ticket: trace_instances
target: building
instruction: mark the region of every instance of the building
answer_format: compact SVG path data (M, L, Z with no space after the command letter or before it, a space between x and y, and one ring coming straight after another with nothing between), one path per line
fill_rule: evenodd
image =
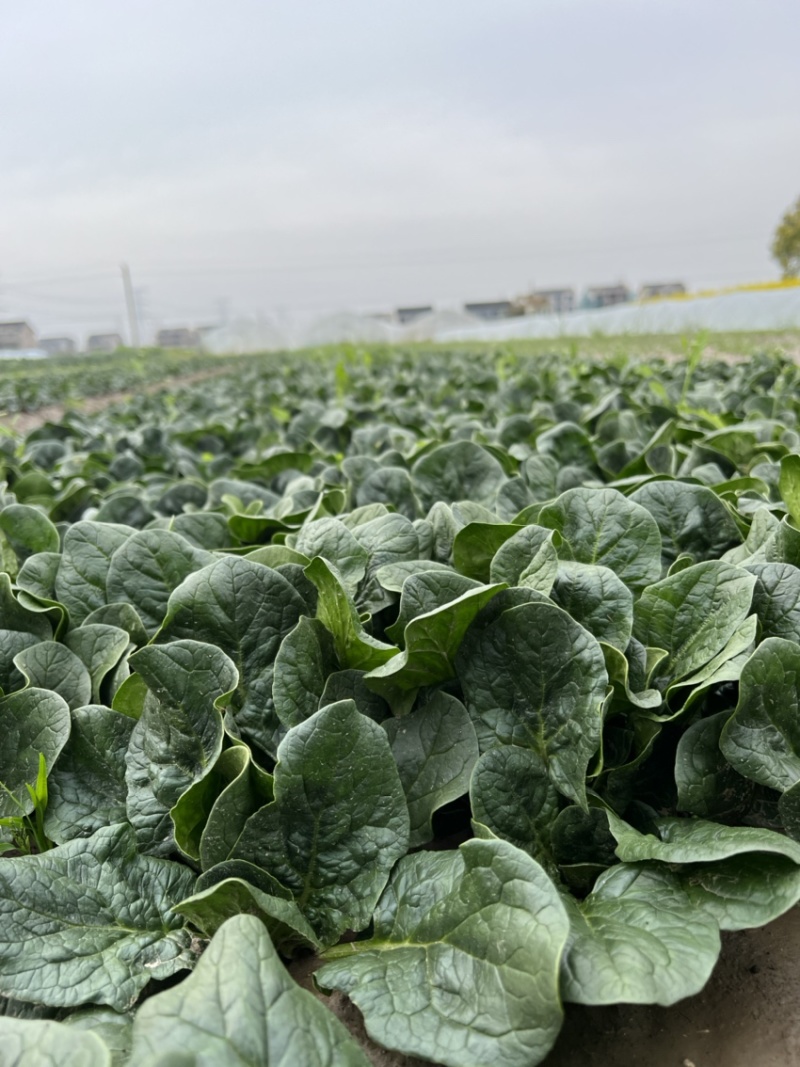
M514 313L527 315L548 313L555 314L563 314L573 311L575 307L575 293L573 289L568 288L535 290L514 300Z
M76 353L76 345L74 339L67 337L53 337L40 339L37 346L42 349L50 355L70 355Z
M464 305L464 311L472 315L485 320L493 320L507 318L515 314L513 302L508 300L481 302L468 303Z
M12 349L19 350L32 348L36 346L36 335L27 322L23 321L0 323L0 349Z
M90 353L110 353L123 346L123 341L121 337L118 333L104 333L104 334L89 335L86 345L86 351Z
M158 347L167 348L174 348L193 349L198 347L200 343L200 336L197 330L184 327L162 329L157 332L156 343Z
M631 300L631 293L625 285L621 283L616 285L606 286L596 286L587 288L582 301L582 306L586 308L601 308L626 303Z
M548 305L549 312L557 314L562 314L572 312L575 308L575 291L571 288L557 288L555 289L548 289L536 290L534 295L546 301Z
M639 292L639 299L644 300L655 299L674 296L684 295L686 292L686 286L680 282L671 282L667 283L654 283L642 285Z
M396 309L396 315L397 321L401 324L406 324L414 321L424 315L432 313L433 309L432 305L425 306L405 307Z

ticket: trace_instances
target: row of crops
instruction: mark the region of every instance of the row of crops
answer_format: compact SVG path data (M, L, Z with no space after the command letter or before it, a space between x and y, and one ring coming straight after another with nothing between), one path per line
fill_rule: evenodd
M204 373L233 362L231 358L177 350L165 351L155 350L142 353L130 351L104 355L55 357L39 360L26 359L4 360L0 363L0 412L4 415L35 411L48 405L73 403L82 399L151 385L167 377Z
M76 414L0 444L5 480L0 507L0 1059L8 1065L367 1065L367 1056L324 1002L296 983L286 965L313 954L317 990L347 994L378 1045L452 1067L530 1067L545 1060L561 1029L564 1004L673 1003L702 989L720 953L720 932L765 925L800 899L800 372L780 355L762 355L734 366L721 362L527 357L491 350L354 351L253 358L230 374L86 417Z

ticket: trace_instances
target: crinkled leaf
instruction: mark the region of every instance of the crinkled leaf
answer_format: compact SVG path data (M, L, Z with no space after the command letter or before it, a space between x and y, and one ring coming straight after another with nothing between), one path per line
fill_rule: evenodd
M553 783L565 795L585 805L585 781L588 765L600 742L602 703L606 693L607 677L602 652L595 638L562 610L549 602L541 601L510 608L463 642L456 663L467 706L475 724L482 751L500 744L515 744L532 749L543 758Z
M36 783L41 755L49 771L67 742L70 732L70 711L64 699L56 693L45 689L28 688L0 699L0 817L12 817L32 812L34 806L25 785Z
M248 1067L257 1063L277 1067L369 1067L368 1061L340 1022L313 995L297 986L284 968L263 924L255 916L243 915L231 919L220 928L190 977L175 987L149 999L136 1014L133 1031L132 1063L140 1063L150 1056L178 1055L189 1056L197 1067Z
M593 807L585 810L573 804L560 811L550 827L551 846L554 858L561 869L579 867L592 869L593 878L602 869L614 865L617 861L615 850L616 841L608 829L608 820L603 810Z
M635 682L643 683L645 679L636 677L636 672L632 669L628 658L631 648L630 642L625 654L618 648L601 641L600 646L603 654L610 683L614 690L616 700L624 706L630 704L643 710L656 709L661 705L663 698L660 690L649 688L639 689ZM668 653L658 649L664 658Z
M382 467L373 471L356 490L356 500L359 505L375 502L379 502L393 505L399 513L413 520L420 514L421 507L414 491L414 484L407 470L401 467Z
M722 651L744 621L749 611L755 577L742 569L717 560L697 564L668 577L644 590L634 609L634 635L644 646L667 650L668 656L659 663L650 685L663 689L670 682L674 682L696 673Z
M170 814L174 824L176 843L183 853L200 864L204 870L228 858L248 817L273 798L272 776L256 765L248 748L240 744L223 751L208 774L191 785L178 799Z
M70 526L65 535L60 563L55 582L55 592L57 599L65 605L74 623L79 625L92 611L117 597L107 595L107 578L113 553L137 532L129 526L89 521L80 521Z
M129 635L125 630L112 625L86 622L80 627L69 632L64 639L67 647L75 653L88 670L91 679L92 691L92 699L96 702L100 701L101 688L106 677L118 663L129 645Z
M538 514L538 524L556 530L562 536L558 551L559 559L606 566L615 572L630 589L638 591L660 577L661 539L656 522L646 509L612 488L596 489L580 487L567 490L552 503L544 506Z
M190 893L194 875L180 864L137 854L134 835L128 826L118 825L100 830L90 838L74 840L41 855L0 861L0 988L13 997L57 1007L71 1007L86 1003L106 1004L121 1011L132 1005L150 978L165 978L192 964L191 937L171 907Z
M476 592L483 588L481 583L450 570L442 572L421 571L409 576L403 585L397 617L394 623L386 628L386 635L402 647L404 643L405 628L417 617L433 612L470 592Z
M701 817L727 819L744 814L753 792L753 786L728 763L720 749L720 738L724 727L730 716L730 712L720 712L692 724L681 737L676 750L675 775L679 810Z
M386 733L376 724L360 714L352 701L344 701L324 708L288 733L280 745L274 776L275 800L249 818L231 856L264 868L294 893L299 906L323 942L332 943L347 929L364 929L395 862L408 848L409 818L405 797Z
M537 753L529 749L509 745L491 749L483 754L475 766L470 785L470 801L473 819L490 829L495 836L509 841L529 854L546 869L552 867L551 829L559 808L559 796L549 777L543 760Z
M168 530L149 529L136 532L115 551L108 567L106 585L108 602L117 601L129 603L135 608L149 635L154 635L164 619L170 595L189 574L202 568L211 562L212 554L197 548L178 534ZM92 610L100 605L92 604Z
M52 628L44 614L27 608L20 604L14 596L8 574L0 572L0 689L7 692L21 687L24 683L23 676L14 665L14 659L17 654L28 648L52 637Z
M780 638L768 638L759 645L742 669L740 681L739 700L735 711L722 732L720 746L725 758L740 774L760 784L782 792L800 780L800 644Z
M39 688L52 690L62 697L71 709L77 708L90 702L92 698L92 685L89 672L79 658L66 646L54 641L46 641L28 647L14 657L14 664L23 676L28 685Z
M37 508L24 504L9 504L0 511L0 528L10 543L20 562L37 553L44 552L58 552L60 548L59 538L57 529L46 515Z
M318 710L328 676L338 669L333 639L330 633L320 621L302 616L292 631L283 639L276 657L273 696L275 711L281 722L288 727L296 725L308 718Z
M462 703L454 697L439 691L426 704L402 718L390 718L382 724L388 736L408 805L411 829L409 847L423 845L433 837L432 816L437 809L467 792L473 767L478 757L478 746L472 721Z
M402 562L418 561L420 553L420 544L418 532L408 517L401 514L391 513L377 516L352 526L352 534L368 555L368 563L364 581L368 583L383 567Z
M52 604L59 604L61 611L65 611L64 605L60 605L56 598L55 588L56 578L61 562L61 552L42 552L30 557L24 562L17 575L16 582L19 591L24 595L29 595L35 598L40 602L46 602Z
M107 825L124 821L127 817L126 806L127 791L126 780L127 756L134 720L104 706L88 705L72 710L70 736L48 779L48 802L45 820L45 831L51 840L61 843L76 837L84 837Z
M497 492L506 479L502 466L491 454L476 443L462 440L436 447L420 458L412 467L412 477L415 490L424 508L430 508L434 503L467 500L490 506L494 502Z
M747 563L747 569L757 577L753 592L752 608L759 620L762 640L772 636L800 642L800 569L788 563Z
M96 624L108 625L125 631L134 645L142 646L148 643L148 637L140 618L132 605L125 603L113 603L96 608L85 620L85 626Z
M319 555L335 566L342 579L344 587L350 595L354 595L358 584L365 575L369 556L368 552L354 535L338 518L325 517L306 524L289 541L290 546L310 560Z
M535 861L506 841L470 840L457 852L421 852L400 861L376 911L373 937L368 941L347 944L325 953L330 962L315 975L321 988L343 990L363 1013L368 1034L384 1046L453 1067L462 1067L466 1063L526 1067L542 1062L555 1040L563 1020L558 989L558 967L568 931L568 921L556 888Z
M713 916L693 906L678 876L656 865L620 864L601 874L589 896L580 902L566 897L570 919L570 934L562 965L561 987L564 1000L591 1005L634 1003L670 1005L701 990L711 974L720 950L719 928Z
M469 627L483 607L499 592L504 589L505 585L490 585L468 590L456 599L412 619L404 629L404 651L370 672L366 677L367 684L390 701L395 690L405 691L443 682L456 676L455 657ZM418 579L410 578L406 583L404 590Z
M742 538L736 523L724 502L708 487L675 480L659 480L650 482L635 491L629 500L644 507L652 514L658 525L663 543L663 562L668 565L681 554L691 555L696 562L719 558L723 552L740 543Z
M560 563L550 595L553 601L599 640L616 647L622 652L627 648L631 635L633 623L633 595L619 577L609 567L572 562Z
M127 805L128 818L136 831L141 848L156 855L168 855L174 846L173 827L169 812L183 792L209 772L221 752L223 736L222 717L216 704L235 688L238 676L233 663L219 648L196 641L184 640L161 646L149 646L131 657L131 663L146 682L150 691L141 716L134 726L129 747L126 778L128 790Z
M275 660L281 644L307 609L302 598L282 574L270 568L243 558L225 556L190 576L170 597L168 611L161 637L168 639L189 638L214 644L231 658L239 670L239 680L231 711L242 736L274 755L281 726L273 706L273 677Z
M521 528L502 544L491 561L489 578L493 582L504 582L511 586L524 585L549 595L558 569L558 554L553 543L554 531L537 525L529 525Z

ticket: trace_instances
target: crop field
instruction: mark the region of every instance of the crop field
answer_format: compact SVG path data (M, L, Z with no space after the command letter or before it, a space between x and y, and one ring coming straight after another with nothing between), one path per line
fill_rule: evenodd
M557 1054L566 1005L674 1004L704 988L720 955L721 933L765 926L800 902L800 366L776 350L705 360L698 342L676 359L485 346L397 350L356 347L231 359L115 356L94 379L68 360L49 384L41 369L13 368L0 384L7 413L70 401L77 409L0 440L0 1067L226 1067L367 1067L380 1048L448 1067L533 1067ZM360 1012L370 1041L357 1040L330 1008L346 996ZM81 395L137 389L138 395L98 411L80 411ZM142 388L179 373L204 379L149 392ZM311 971L316 994L295 978Z

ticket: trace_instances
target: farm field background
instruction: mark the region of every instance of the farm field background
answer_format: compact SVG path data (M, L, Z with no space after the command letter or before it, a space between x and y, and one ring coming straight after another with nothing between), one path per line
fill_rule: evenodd
M795 940L800 880L800 382L797 334L638 338L331 349L235 358L157 353L3 366L0 384L4 484L0 501L0 730L0 995L0 1043L14 1064L57 1064L390 1063L484 1064L661 1063L658 1041L686 1041L679 1058L739 1067L764 1048L776 1067L793 1062L800 1035L777 1025L796 973L774 945L774 921ZM743 1029L736 979L779 967L786 981L759 1023ZM740 1027L736 1052L722 1048L694 1009L708 980L715 1027L727 1002ZM354 1039L336 1016L356 1020L359 1010L372 1042ZM736 967L712 978L724 939Z

